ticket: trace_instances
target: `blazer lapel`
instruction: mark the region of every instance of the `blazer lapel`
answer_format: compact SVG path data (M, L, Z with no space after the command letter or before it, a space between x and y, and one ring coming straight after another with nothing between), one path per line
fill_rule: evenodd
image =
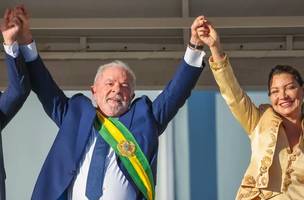
M131 106L130 110L126 112L126 113L119 117L119 121L121 122L130 130L132 124L134 113L134 106L131 105Z
M79 125L79 129L77 141L77 145L75 146L76 150L75 149L77 160L78 162L82 157L82 155L85 148L88 142L88 140L90 136L93 132L92 130L93 130L94 121L96 116L96 112L94 107L90 105L89 108L89 109L85 115L83 115L83 120L81 120L81 124Z

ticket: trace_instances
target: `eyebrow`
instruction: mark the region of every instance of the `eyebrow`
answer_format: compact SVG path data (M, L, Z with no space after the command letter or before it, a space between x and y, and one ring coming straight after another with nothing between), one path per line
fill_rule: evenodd
M109 77L108 76L105 80L105 82L115 82L115 80ZM129 87L131 85L130 81L125 81L123 82L118 83L121 84L127 84Z
M283 87L286 87L287 86L295 83L295 81L291 81L293 82L290 82L284 85ZM278 89L280 87L272 87L269 89Z

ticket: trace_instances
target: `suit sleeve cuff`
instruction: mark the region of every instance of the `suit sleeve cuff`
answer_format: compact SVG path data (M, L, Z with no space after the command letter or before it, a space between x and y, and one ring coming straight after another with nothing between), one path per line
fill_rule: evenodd
M204 51L202 51L190 48L191 47L187 47L184 57L185 62L189 65L195 67L203 67L203 59L206 54Z
M11 45L7 45L3 43L4 49L7 55L8 55L14 58L18 57L19 53L19 46L17 42L16 41L12 44Z
M37 47L36 46L35 41L32 42L32 43L25 45L20 45L20 49L23 55L26 62L30 62L34 60L38 57Z

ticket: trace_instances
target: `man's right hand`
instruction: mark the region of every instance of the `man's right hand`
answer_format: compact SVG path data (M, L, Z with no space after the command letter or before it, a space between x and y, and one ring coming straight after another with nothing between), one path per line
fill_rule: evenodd
M200 40L209 47L214 61L220 61L224 59L224 55L221 49L220 40L219 36L212 24L205 18L204 19L204 20L200 27L197 29L197 33L199 37Z
M3 22L0 27L3 36L4 42L4 44L9 45L11 45L16 41L21 28L21 22L19 18L14 15L14 13L13 9L6 9L3 19Z
M204 44L204 42L200 39L198 34L198 30L203 24L205 19L204 16L198 16L193 22L191 26L191 34L190 43L194 44L192 45L203 46Z

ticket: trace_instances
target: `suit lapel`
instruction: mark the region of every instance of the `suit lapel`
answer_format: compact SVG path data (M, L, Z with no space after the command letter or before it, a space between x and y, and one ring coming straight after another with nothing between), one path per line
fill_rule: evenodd
M81 159L84 152L86 146L88 142L89 138L93 132L94 127L93 126L96 115L95 108L91 105L90 105L88 110L84 116L83 114L83 120L82 118L81 123L83 124L79 125L79 129L77 141L77 145L75 146L76 150L75 149L76 154L77 164L80 158Z
M119 117L119 121L122 122L130 131L132 123L134 114L134 109L135 111L134 107L136 107L131 105L130 110L123 115Z

